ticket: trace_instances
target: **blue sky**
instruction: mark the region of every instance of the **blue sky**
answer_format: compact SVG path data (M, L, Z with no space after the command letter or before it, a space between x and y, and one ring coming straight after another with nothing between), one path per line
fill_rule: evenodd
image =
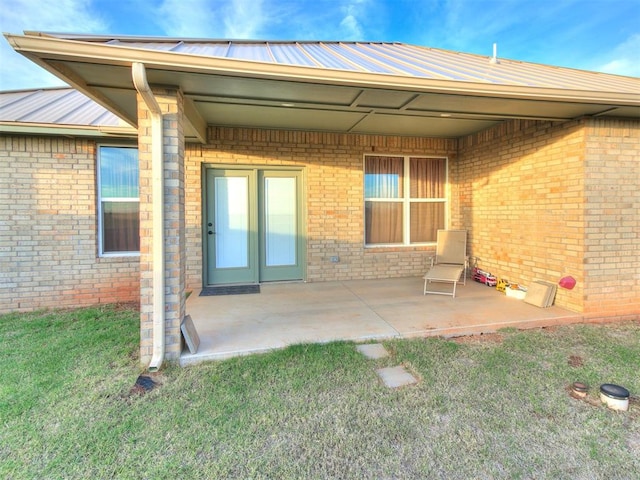
M518 60L640 77L640 0L168 0L0 0L0 28L2 32L21 33L25 30L72 33L238 39L293 40L394 41L491 56L494 42L498 44L498 56ZM0 38L0 91L62 85L60 81L12 50L5 39Z

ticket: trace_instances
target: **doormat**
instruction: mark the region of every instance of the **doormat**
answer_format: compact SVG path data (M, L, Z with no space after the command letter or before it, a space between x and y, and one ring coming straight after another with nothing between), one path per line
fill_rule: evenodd
M256 284L249 285L244 285L222 286L204 287L199 296L233 295L246 294L251 294L260 293L260 285Z

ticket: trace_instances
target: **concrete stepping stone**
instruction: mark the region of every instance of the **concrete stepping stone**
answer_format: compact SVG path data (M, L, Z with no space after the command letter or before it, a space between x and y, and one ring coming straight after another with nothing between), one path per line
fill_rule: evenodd
M386 358L389 354L382 344L364 344L362 345L357 345L356 349L366 357L370 359Z
M401 366L389 367L376 370L376 372L386 386L390 388L396 388L417 383L418 381L415 377L405 370L405 368Z

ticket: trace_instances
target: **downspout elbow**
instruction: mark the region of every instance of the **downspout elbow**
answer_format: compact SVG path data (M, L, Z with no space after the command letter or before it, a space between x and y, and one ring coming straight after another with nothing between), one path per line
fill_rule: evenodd
M153 348L151 361L148 367L149 372L159 370L164 360L165 350L165 283L164 272L165 268L164 237L164 185L163 144L163 126L162 111L148 83L144 63L132 63L132 77L134 85L143 100L151 115L152 192L152 264L153 274Z

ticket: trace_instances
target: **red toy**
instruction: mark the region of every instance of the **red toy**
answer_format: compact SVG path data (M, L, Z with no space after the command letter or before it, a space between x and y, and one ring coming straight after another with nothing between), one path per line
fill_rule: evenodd
M490 273L482 270L478 268L474 268L472 278L479 283L483 283L488 286L492 287L497 285L497 278Z

